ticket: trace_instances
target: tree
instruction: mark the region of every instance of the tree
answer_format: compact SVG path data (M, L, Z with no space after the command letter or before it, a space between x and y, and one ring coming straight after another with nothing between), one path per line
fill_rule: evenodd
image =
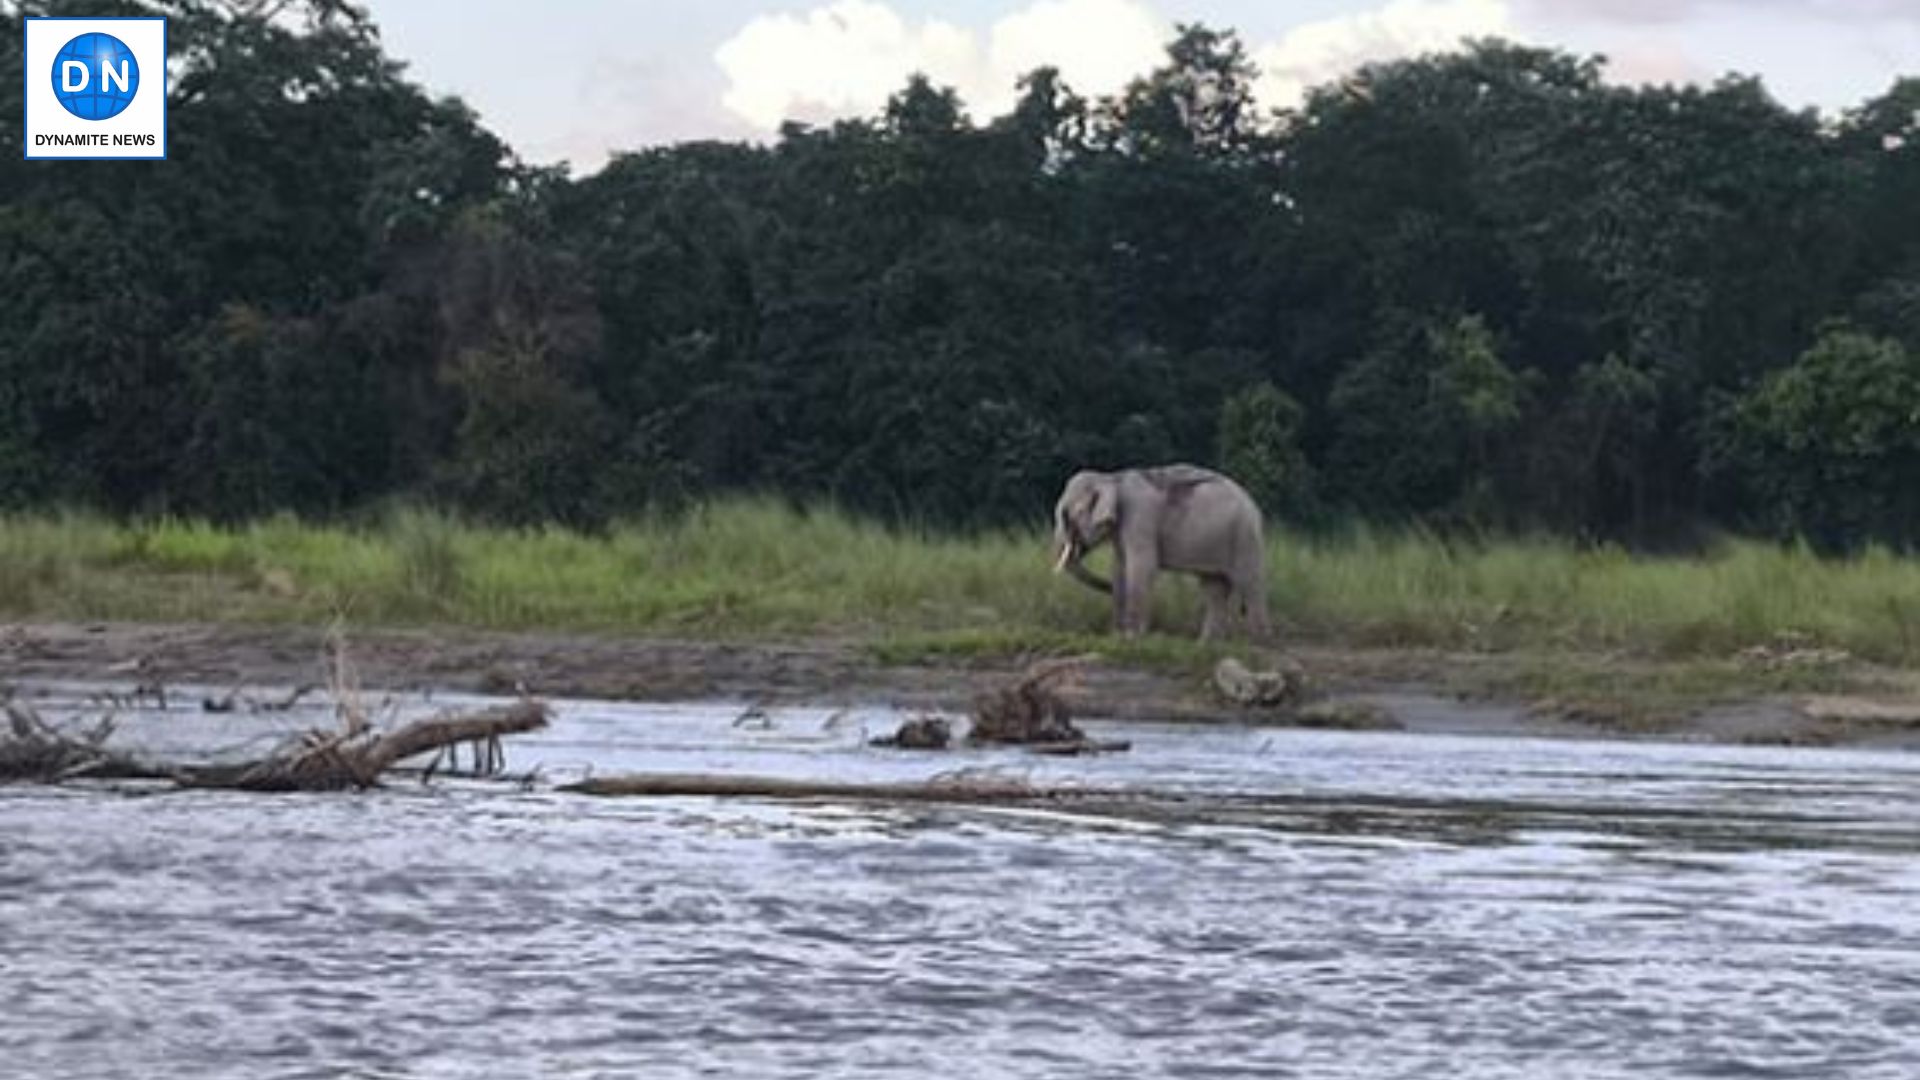
M1200 24L1182 24L1167 49L1168 62L1154 72L1129 84L1122 96L1103 109L1101 137L1110 146L1128 154L1150 157L1166 154L1195 154L1227 157L1246 153L1259 137L1252 88L1258 71L1235 32L1217 31Z
M1270 383L1262 382L1246 388L1225 401L1220 413L1217 459L1223 471L1245 487L1268 516L1297 523L1313 521L1317 516L1312 469L1298 445L1305 413L1300 404Z
M1834 124L1781 106L1755 78L1662 88L1610 85L1601 59L1492 40L1352 71L1279 116L1259 114L1249 54L1233 32L1183 25L1158 68L1106 99L1084 99L1049 68L1026 74L1006 116L977 117L953 90L914 76L874 115L785 128L770 145L693 142L622 153L592 177L520 163L469 108L408 83L361 5L336 0L28 0L0 12L0 113L22 106L22 14L168 14L173 162L157 170L0 169L0 505L76 503L120 511L343 513L386 496L439 498L501 520L587 522L745 488L832 499L867 512L963 528L1035 520L1071 470L1214 458L1295 519L1320 499L1353 513L1442 524L1538 526L1648 542L1708 521L1911 542L1900 406L1906 360L1920 353L1920 81L1904 79Z
M410 251L433 241L431 220L395 220L399 202L429 208L440 218L500 192L504 149L458 102L435 101L400 76L363 11L333 0L263 6L205 0L90 5L82 14L167 14L171 68L168 110L170 161L138 177L112 169L10 168L0 177L0 383L13 386L5 456L30 491L116 509L228 509L203 474L179 468L181 447L258 475L243 503L285 494L291 505L332 505L373 495L389 473L361 474L357 456L303 464L349 478L323 496L304 478L261 475L255 439L232 440L249 423L272 423L283 446L343 447L330 433L342 414L384 415L383 382L359 379L363 355L335 351L334 313L390 286ZM271 393L245 355L320 387L362 389L370 396L247 420L232 410L261 404ZM18 19L0 17L0 67L14 72L0 95L16 95L21 85ZM242 331L229 312L250 311L261 332ZM72 13L70 4L31 4L30 12ZM230 406L216 422L201 411Z
M1430 375L1430 401L1436 412L1436 428L1454 432L1454 439L1464 443L1464 460L1469 473L1466 490L1461 497L1462 509L1472 520L1489 520L1498 510L1493 486L1494 444L1520 422L1526 393L1526 382L1503 363L1485 321L1480 316L1464 316L1453 323L1429 329L1429 347L1438 365Z
M1854 548L1874 538L1911 544L1920 525L1920 357L1897 343L1837 326L1830 329L1790 367L1771 373L1749 392L1733 400L1720 419L1712 464L1730 472L1757 500L1755 521L1780 537L1806 536L1827 547Z
M1358 506L1376 513L1434 515L1483 523L1497 517L1502 469L1511 459L1499 450L1525 415L1532 399L1532 379L1511 369L1501 358L1492 333L1481 316L1473 315L1411 322L1383 335L1382 343L1344 373L1331 396L1338 431L1332 462L1340 477L1338 489L1353 492Z

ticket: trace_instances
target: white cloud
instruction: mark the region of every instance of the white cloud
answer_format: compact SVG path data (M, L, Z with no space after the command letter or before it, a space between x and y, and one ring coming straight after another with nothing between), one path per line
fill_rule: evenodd
M976 120L1003 114L1014 103L1018 77L1042 65L1056 66L1073 89L1091 98L1114 93L1164 60L1164 47L1173 35L1173 25L1144 0L1034 0L981 31L934 19L906 19L884 0L834 0L800 14L769 14L754 18L720 46L714 56L727 80L724 108L759 131L770 132L786 119L814 120L876 113L916 70L957 89ZM1249 48L1260 71L1254 93L1265 108L1297 105L1308 88L1340 78L1361 65L1457 48L1464 38L1491 36L1521 39L1513 8L1541 0L1392 0L1376 9L1299 25L1274 41ZM1688 70L1680 57L1657 52L1635 57L1634 76L1671 76ZM1583 0L1594 7L1634 11L1652 0Z
M1677 43L1654 40L1627 43L1609 54L1604 74L1607 82L1618 85L1665 84L1679 85L1712 83L1714 72Z
M1086 97L1112 94L1165 60L1165 46L1173 37L1172 25L1138 0L1042 0L997 22L991 30L989 58L993 76L1004 83L1007 105L1012 104L1015 79L1047 64L1059 68L1067 85Z
M1140 0L1040 0L999 20L984 35L937 19L910 22L881 0L838 0L800 15L781 14L757 16L719 47L714 57L730 83L722 100L727 109L762 131L771 131L786 119L872 114L917 71L939 84L954 86L976 118L1003 114L1016 99L1016 79L1035 68L1052 64L1076 91L1091 96L1111 93L1156 64L1172 29Z
M1920 21L1920 10L1909 0L1517 0L1528 18L1565 22L1586 20L1601 23L1636 25L1670 24L1703 17L1719 17L1737 19L1759 13L1782 13L1811 20L1832 20L1845 23L1866 20Z
M1262 72L1255 93L1264 107L1288 107L1299 104L1308 88L1333 80L1364 64L1457 48L1463 38L1488 36L1519 37L1505 0L1395 0L1381 9L1300 25L1286 34L1276 43L1256 49L1253 55Z
M970 64L971 38L965 31L935 19L913 28L888 6L873 0L839 0L800 16L782 14L757 17L719 47L715 58L730 81L722 105L757 127L770 130L792 116L822 111L832 114L869 111L900 86L906 74L918 69L941 81L950 81Z

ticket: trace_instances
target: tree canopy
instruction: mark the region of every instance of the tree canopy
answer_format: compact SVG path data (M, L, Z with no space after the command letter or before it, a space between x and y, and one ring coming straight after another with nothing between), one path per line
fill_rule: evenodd
M1832 119L1781 106L1757 79L1729 77L1709 86L1615 86L1598 59L1495 41L1357 70L1283 113L1261 113L1245 48L1232 32L1183 26L1160 67L1110 98L1088 101L1049 68L1029 73L1006 116L974 118L953 91L913 77L875 117L785 128L768 144L693 142L633 150L589 177L521 163L469 108L411 83L362 10L341 0L122 0L85 11L171 16L170 160L149 166L8 161L0 181L0 502L214 515L341 514L394 496L436 501L503 522L589 524L734 490L770 491L948 527L994 526L1037 519L1072 470L1185 459L1238 471L1287 520L1371 519L1550 530L1652 543L1708 524L1806 536L1835 546L1919 540L1920 374L1920 78ZM21 16L65 12L65 2L25 2L0 30L0 116L21 107Z

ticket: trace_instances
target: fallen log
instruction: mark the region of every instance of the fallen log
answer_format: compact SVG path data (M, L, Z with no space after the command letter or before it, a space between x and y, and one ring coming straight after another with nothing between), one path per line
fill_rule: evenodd
M177 770L170 775L182 786L266 792L323 791L375 787L383 773L401 761L431 752L449 751L463 744L475 746L476 774L492 775L505 763L499 741L503 736L536 730L548 724L549 707L531 699L467 715L438 717L417 721L385 733L352 724L339 733L310 733L298 745L263 761Z
M1056 799L1079 793L1074 789L1038 788L1024 781L976 777L935 779L922 782L839 782L742 775L637 774L584 780L561 787L562 791L596 796L619 797L731 797L810 801L823 800L967 804L1027 803Z
M8 699L3 707L8 721L6 730L0 733L0 782L13 781L49 783L82 778L138 779L155 776L159 773L121 754L107 750L105 744L115 729L111 715L85 730L58 729L43 719L30 705Z
M1028 752L1050 756L1081 756L1108 753L1118 753L1130 751L1132 745L1130 740L1101 740L1083 737L1079 739L1057 742L1028 743L1024 747Z

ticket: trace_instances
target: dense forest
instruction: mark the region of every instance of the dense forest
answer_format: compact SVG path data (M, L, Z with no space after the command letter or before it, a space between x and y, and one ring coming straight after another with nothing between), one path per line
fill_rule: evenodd
M1249 57L1233 33L1185 26L1157 70L1110 99L1087 100L1047 69L1029 74L1009 115L974 118L950 90L910 79L879 115L822 127L789 125L769 144L690 143L631 151L589 177L523 163L467 107L412 84L365 14L342 0L303 0L265 20L241 0L91 1L85 13L170 15L170 159L163 163L21 162L16 125L0 134L0 504L239 518L281 511L332 517L399 500L435 502L489 520L589 525L732 491L770 491L945 528L1036 522L1072 469L1181 459L1220 465L1252 487L1275 517L1301 525L1364 518L1665 543L1720 526L1831 544L1920 541L1920 78L1833 119L1783 107L1752 77L1678 88L1609 85L1602 60L1496 41L1360 70L1277 115L1254 107ZM22 14L63 13L61 3L11 4L0 36L0 116L20 115Z

